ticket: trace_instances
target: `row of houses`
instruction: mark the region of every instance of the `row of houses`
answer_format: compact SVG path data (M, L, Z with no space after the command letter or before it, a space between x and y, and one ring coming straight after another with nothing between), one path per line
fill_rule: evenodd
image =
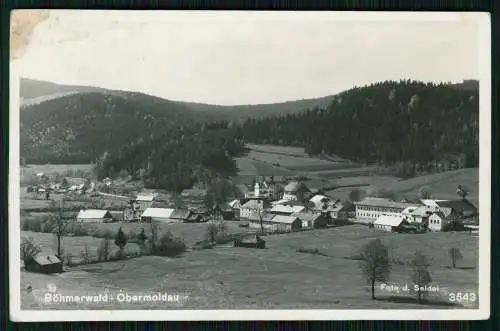
M204 216L186 209L158 208L151 207L146 209L140 216L140 221L145 222L149 222L154 221L171 223L172 222L200 222L204 221ZM135 220L130 209L126 209L123 211L116 211L93 209L81 209L77 216L77 221L85 223L102 223L124 221L131 221Z

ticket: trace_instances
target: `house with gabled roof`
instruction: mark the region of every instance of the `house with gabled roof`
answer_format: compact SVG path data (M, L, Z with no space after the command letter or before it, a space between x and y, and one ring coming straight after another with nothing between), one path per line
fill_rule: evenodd
M26 271L44 273L49 274L54 273L58 273L63 271L62 266L62 262L57 256L52 254L48 254L38 253L36 256L29 258L24 261L24 267Z

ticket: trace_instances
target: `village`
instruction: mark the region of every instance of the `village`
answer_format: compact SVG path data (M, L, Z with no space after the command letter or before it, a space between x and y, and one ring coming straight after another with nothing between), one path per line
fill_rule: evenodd
M40 184L28 186L26 190L39 199L50 200L54 194L62 195L63 200L76 196L90 196L97 200L111 198L118 202L112 209L89 207L84 206L77 212L63 218L67 228L77 225L99 228L100 225L115 224L120 230L128 224L135 224L137 228L147 229L155 223L168 231L169 225L181 223L207 223L215 228L228 228L227 224L231 224L232 235L226 237L224 244L231 242L235 247L266 248L266 236L303 231L327 229L352 224L363 224L374 231L417 234L428 232L455 231L478 232L478 209L466 198L467 192L459 186L456 193L461 197L455 200L433 199L420 199L416 201L395 201L386 197L370 196L362 197L357 201L342 201L320 190L308 187L305 180L290 180L281 176L255 177L251 183L236 185L239 197L222 204L211 203L207 205L208 190L201 188L186 189L175 198L170 194L146 189L133 196L113 194L114 181L110 178L106 178L99 183L83 180L70 183L64 178L59 184L41 172L37 175ZM27 270L46 272L60 272L64 265L71 265L59 252L45 256L40 254L25 265ZM210 244L216 241L215 236L206 240ZM105 239L114 239L116 234L112 233ZM68 230L64 235L70 235Z

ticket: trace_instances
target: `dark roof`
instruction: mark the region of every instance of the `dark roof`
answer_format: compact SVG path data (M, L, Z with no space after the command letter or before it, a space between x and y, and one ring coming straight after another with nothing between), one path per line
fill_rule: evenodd
M468 200L464 199L460 199L456 200L440 201L436 202L438 206L442 208L443 207L450 208L459 213L460 214L465 215L470 214L470 216L473 216L477 214L477 208L471 203Z
M188 219L191 214L192 213L188 210L182 209L175 209L171 214L169 218L174 219Z

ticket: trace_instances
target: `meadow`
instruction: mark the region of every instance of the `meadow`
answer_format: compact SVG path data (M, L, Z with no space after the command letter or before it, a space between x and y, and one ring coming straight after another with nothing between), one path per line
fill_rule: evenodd
M160 291L188 296L179 304L141 304L140 309L198 308L202 309L219 308L261 308L386 309L429 309L429 305L395 302L388 298L394 295L376 288L377 300L371 300L369 289L359 270L359 262L349 258L359 252L363 245L372 239L379 238L388 246L390 255L405 263L417 249L431 258L430 272L434 284L439 285L439 293L429 295L429 300L445 300L450 291L478 291L478 236L468 233L430 233L415 235L378 232L359 225L352 225L342 227L272 236L266 236L267 248L262 250L230 247L226 246L213 249L189 251L176 258L168 258L147 256L128 260L73 267L67 272L57 275L43 275L25 272L21 272L22 309L127 309L138 308L137 305L114 302L106 304L88 306L42 305L38 298L45 292L48 283L54 284L62 294L89 294L107 292L116 294L121 290L129 293L142 294ZM409 266L394 264L389 283L411 284L411 274ZM447 251L451 247L459 247L464 257L455 269L451 269ZM296 252L300 248L317 249L327 256ZM28 283L32 285L34 292L28 293L23 290ZM440 306L433 308L445 309L453 306Z

